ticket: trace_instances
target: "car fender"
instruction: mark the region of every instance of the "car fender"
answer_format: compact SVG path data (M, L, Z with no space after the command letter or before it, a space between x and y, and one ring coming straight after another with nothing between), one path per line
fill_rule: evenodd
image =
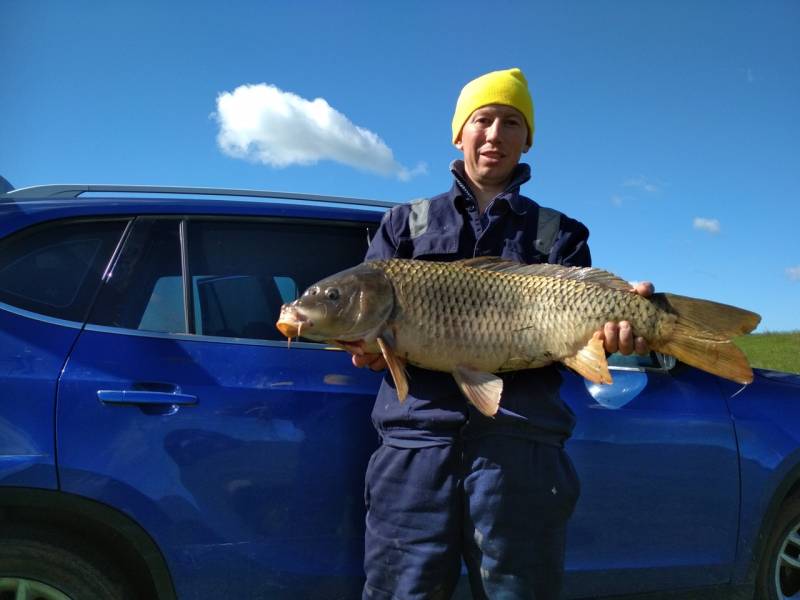
M124 571L135 581L143 584L143 597L153 597L159 600L175 600L176 595L168 568L163 555L155 542L142 527L125 514L104 504L76 495L57 491L19 487L1 487L0 492L0 523L11 520L16 524L24 523L43 524L67 533L72 533L84 540L89 539L110 556L114 557Z
M740 487L741 505L737 563L733 573L736 581L751 581L755 578L764 542L768 537L778 512L785 499L800 490L800 376L756 370L754 382L745 388L733 383L720 380L720 384L726 396L734 423L739 449L741 481Z

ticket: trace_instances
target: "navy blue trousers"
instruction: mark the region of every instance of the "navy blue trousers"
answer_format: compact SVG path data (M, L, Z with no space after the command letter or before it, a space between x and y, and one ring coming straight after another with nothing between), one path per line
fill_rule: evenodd
M490 435L465 442L464 463L467 470L464 480L465 503L464 558L467 566L473 598L499 600L555 600L561 597L567 524L579 495L579 484L572 462L561 447L513 437Z
M462 547L463 504L461 482L461 446L456 442L450 445L418 448L398 448L382 444L372 456L367 469L365 494L367 507L365 542L365 562L366 580L363 599L444 600L450 598L460 576Z
M362 598L384 600L450 599L460 576L462 556L466 563L473 597L497 600L553 600L559 597L562 585L566 524L579 494L579 485L572 463L561 447L509 436L490 435L449 445L423 448L396 448L382 444L369 462L366 480L367 515L365 545L366 581Z

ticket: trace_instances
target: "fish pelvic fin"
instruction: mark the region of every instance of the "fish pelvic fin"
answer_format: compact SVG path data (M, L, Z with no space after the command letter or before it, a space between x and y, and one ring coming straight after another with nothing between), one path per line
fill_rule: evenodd
M732 338L749 333L757 326L761 318L758 314L732 306L704 300L670 294L655 294L652 299L661 308L677 315L677 320L671 334L667 339L652 344L655 350L671 355L687 364L727 379L743 384L752 383L753 374L745 354L732 342Z
M398 357L394 349L392 337L389 335L377 337L376 341L380 349L385 361L394 381L399 401L402 405L408 394L408 380L404 362Z
M608 367L602 337L599 332L596 332L585 346L578 351L575 355L561 359L561 362L588 380L594 383L602 383L609 384L613 382Z
M499 409L499 405L503 387L503 379L491 373L476 370L463 366L459 366L453 371L453 376L458 386L466 398L483 414L489 417L494 417Z

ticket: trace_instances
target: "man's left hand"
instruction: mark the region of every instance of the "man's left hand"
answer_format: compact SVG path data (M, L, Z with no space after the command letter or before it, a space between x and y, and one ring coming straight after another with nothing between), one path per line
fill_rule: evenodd
M618 352L624 355L628 355L635 351L638 354L647 354L650 349L645 339L641 337L634 337L632 327L628 321L622 321L618 322L607 322L601 331L603 337L605 350L608 354ZM640 282L633 286L632 291L644 297L650 297L654 292L654 287L652 283L648 282Z

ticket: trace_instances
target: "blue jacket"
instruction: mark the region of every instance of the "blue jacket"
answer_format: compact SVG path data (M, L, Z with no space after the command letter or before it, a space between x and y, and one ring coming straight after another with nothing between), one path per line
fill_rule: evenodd
M451 163L454 182L450 191L432 198L394 207L387 212L368 249L366 259L405 258L445 261L481 256L497 256L525 263L547 262L575 266L590 266L591 260L587 240L590 232L583 224L556 211L544 208L519 193L520 186L530 179L530 168L525 164L517 165L508 189L496 197L481 217L464 173L462 160ZM385 377L375 402L372 419L385 444L401 447L423 447L449 444L460 432L467 437L494 434L517 435L561 445L574 428L574 416L558 395L561 377L555 366L502 374L504 388L499 412L494 419L488 419L470 407L450 374L409 367L409 395L405 402L400 405L390 375Z

